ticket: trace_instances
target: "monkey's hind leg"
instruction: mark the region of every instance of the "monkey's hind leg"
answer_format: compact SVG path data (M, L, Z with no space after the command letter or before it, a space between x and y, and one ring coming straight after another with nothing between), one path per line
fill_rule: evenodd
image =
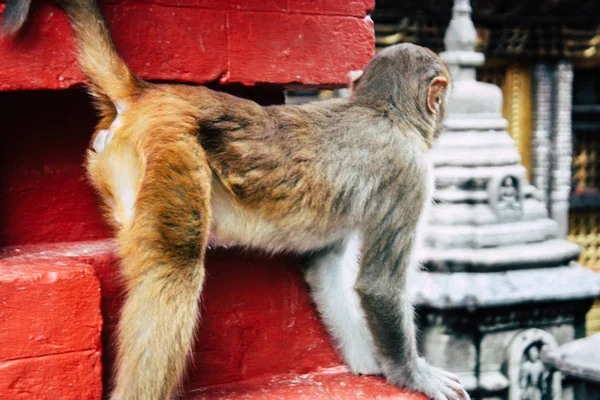
M352 372L356 374L380 374L381 370L375 357L375 348L373 342L358 295L354 288L359 268L360 246L360 239L356 233L343 241L320 251L309 259L305 276L311 288L311 293L314 300L327 328Z
M203 150L192 135L182 133L175 136L155 137L147 151L147 163L136 201L133 219L130 224L124 224L117 236L122 259L123 273L127 288L127 295L120 319L118 331L118 367L112 399L125 400L143 399L152 400L165 400L171 396L181 379L192 342L199 311L199 301L205 273L204 260L210 225L210 173Z

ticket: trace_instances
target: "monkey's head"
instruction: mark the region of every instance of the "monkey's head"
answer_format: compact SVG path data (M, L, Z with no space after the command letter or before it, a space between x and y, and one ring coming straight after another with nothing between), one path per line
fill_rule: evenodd
M450 76L447 68L443 62L433 51L417 45L405 43L389 47L378 53L367 66L362 74L351 73L353 97L356 101L376 107L388 109L402 127L417 129L423 136L429 148L442 131L445 113L447 92L450 85Z

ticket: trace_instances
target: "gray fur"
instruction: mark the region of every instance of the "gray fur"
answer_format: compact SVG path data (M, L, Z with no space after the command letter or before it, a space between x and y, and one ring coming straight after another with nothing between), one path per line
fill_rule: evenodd
M31 3L31 0L6 0L6 6L3 14L1 31L2 35L10 35L16 33L26 21Z

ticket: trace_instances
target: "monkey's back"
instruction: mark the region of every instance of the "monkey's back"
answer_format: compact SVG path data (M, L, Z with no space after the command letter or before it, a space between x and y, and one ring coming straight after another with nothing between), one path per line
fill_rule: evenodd
M215 192L223 204L212 202L215 213L226 219L228 213L244 217L251 226L248 230L263 233L269 223L277 225L278 243L282 243L282 226L289 228L290 235L301 232L318 237L318 242L323 243L322 236L335 238L350 230L364 217L375 210L376 205L368 203L374 192L386 191L401 203L402 192L418 187L425 170L422 153L410 132L403 132L393 124L383 111L359 105L344 99L339 99L298 106L278 106L255 108L252 102L233 98L245 104L240 114L240 107L222 107L223 113L200 124L199 139L206 151L215 176ZM336 221L335 227L328 221Z

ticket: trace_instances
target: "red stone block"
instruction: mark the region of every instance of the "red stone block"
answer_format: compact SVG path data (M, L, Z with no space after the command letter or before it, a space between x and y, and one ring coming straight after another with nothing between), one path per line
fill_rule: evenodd
M2 132L0 136L0 246L35 243L83 241L109 237L111 233L101 218L98 206L98 199L85 175L83 165L86 149L98 116L90 104L90 97L82 90L66 90L62 91L34 91L0 92L0 108L2 115ZM233 94L254 100L265 105L282 103L284 95L281 89L237 86L227 88Z
M102 325L100 310L100 285L92 267L65 256L47 255L43 251L27 252L15 248L4 252L0 261L0 397L10 399L100 399L102 394L102 373L100 336Z
M253 398L267 399L322 398L345 399L361 398L401 399L416 400L424 397L389 385L379 378L352 376L343 365L313 306L296 260L288 256L267 257L253 253L219 249L209 251L206 262L207 270L201 313L201 320L184 384L186 399L230 399ZM0 249L0 258L4 257L4 263L26 259L17 255L28 254L28 258L39 260L42 255L51 260L63 260L68 257L74 265L84 262L95 267L103 289L103 313L106 321L102 335L103 348L104 386L109 387L114 365L114 334L123 297L118 275L118 259L114 254L115 246L109 241L31 245ZM31 307L22 304L17 311L22 314ZM70 322L65 329L74 328ZM4 393L0 385L0 396Z
M128 0L128 1L140 3L166 5L180 7L194 7L207 9L224 10L235 10L258 11L286 11L288 7L288 0Z
M217 80L227 69L226 13L214 10L128 4L104 4L103 10L111 29L118 51L137 74L147 80L175 80L185 82L204 82ZM76 62L74 40L64 12L45 2L38 12L34 12L24 31L16 40L11 37L0 38L0 91L44 88L49 89L67 88L83 82L84 78Z
M105 15L109 23L118 51L134 71L144 79L153 80L175 80L183 82L204 82L217 80L227 70L227 25L225 12L195 8L166 7L159 5L131 5L125 4L104 7Z
M220 81L225 82L237 82L248 85L263 82L286 84L290 83L307 84L321 84L325 82L342 85L348 82L347 73L352 70L363 69L374 53L373 24L369 18L362 19L350 17L324 16L299 14L282 14L254 12L231 12L229 16L230 36L229 42L230 64L228 74Z
M223 1L223 5L227 4L229 9L234 10L257 11L278 11L280 12L288 10L288 4L289 0L226 0L228 1Z
M83 75L79 69L74 51L74 43L67 19L65 14L56 7L43 2L40 6L39 12L33 12L29 22L16 39L12 37L0 37L0 91L31 89L57 89L66 88L83 81Z
M101 378L102 368L100 350L87 350L46 356L4 361L0 361L0 398L15 400L83 400L99 400L102 396L102 383Z
M349 70L362 68L369 60L374 50L373 24L366 15L372 6L372 0L232 0L221 2L214 0L125 0L121 2L106 2L102 4L119 52L136 73L145 79L152 80L204 83L218 80L222 83L240 83L251 85L258 83L289 84L339 85L347 83L346 75ZM51 2L35 3L34 11L22 32L16 37L0 37L0 91L31 89L59 89L81 84L84 80L76 62L74 41L66 16Z
M381 378L369 376L357 376L349 374L344 367L337 367L318 371L313 373L298 375L291 374L272 376L266 378L249 380L204 388L190 392L186 399L191 400L225 400L248 399L275 400L285 399L310 400L317 399L340 400L367 399L390 400L426 400L425 396L389 385Z
M100 334L102 326L102 320L100 312L100 285L92 267L69 258L22 257L0 259L0 344L0 361L13 360L21 358L42 356L86 350L100 351Z
M237 379L245 379L272 374L279 374L287 372L302 373L313 371L318 367L328 367L340 365L340 360L313 306L296 261L288 256L265 257L246 252L213 250L207 256L207 277L203 294L202 317L194 350L194 367L190 368L188 380L191 388L222 383Z
M295 260L287 256L266 257L246 252L219 250L209 251L207 259L207 273L201 309L201 322L193 352L193 362L188 370L187 387L194 388L273 374L311 372L320 367L340 366L340 360L333 348L331 341L315 311ZM23 262L24 257L15 257L26 253L32 260L44 257L53 260L65 260L77 264L84 263L93 266L102 286L102 307L105 324L103 334L103 358L105 369L105 383L108 384L114 365L114 335L123 298L123 287L120 283L117 258L114 254L115 246L107 240L98 242L64 243L20 246L0 249L0 262ZM30 318L23 312L32 306L20 305L14 310L15 318ZM72 327L70 321L62 330ZM22 348L27 352L26 341Z
M228 10L261 11L297 12L309 14L338 15L364 17L374 8L374 0L127 0L124 2L129 3L164 5L182 7L194 7L207 9Z

